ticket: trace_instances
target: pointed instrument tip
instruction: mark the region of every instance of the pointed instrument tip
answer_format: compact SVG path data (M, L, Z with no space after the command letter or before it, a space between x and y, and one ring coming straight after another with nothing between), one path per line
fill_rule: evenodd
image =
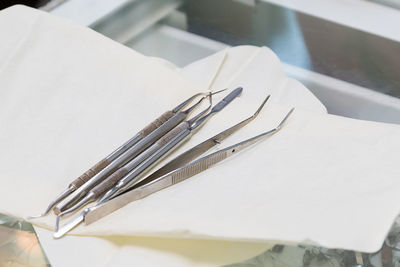
M51 209L54 205L55 202L53 201L49 206L43 213L39 215L29 216L26 217L26 220L28 220L40 218L45 216L49 213Z
M253 115L254 118L258 116L258 115L265 105L266 103L269 99L271 95L268 95L264 100L262 103Z
M294 106L286 115L283 119L275 129L278 130L279 130L289 117L293 112L295 110Z
M224 107L232 101L242 93L243 89L242 87L239 87L235 89L226 96L224 98L221 102L220 101L221 105L221 107L216 109L218 110L217 111L221 110ZM219 102L218 104L215 106L218 106Z
M237 91L237 95L240 95L242 93L243 89L243 87L239 87L234 90L236 93Z
M295 109L294 107L292 108L291 108L289 112L288 112L283 120L283 122L287 120L288 117L292 114Z
M28 220L40 218L45 216L49 213L51 209L56 203L57 199L55 201L51 202L49 206L47 208L42 214L38 215L30 216L26 217L26 220Z
M42 214L38 215L30 216L26 217L26 220L34 219L46 216L54 206L70 194L75 191L75 188L73 186L69 186L66 190L62 192L59 196L50 203L47 208Z

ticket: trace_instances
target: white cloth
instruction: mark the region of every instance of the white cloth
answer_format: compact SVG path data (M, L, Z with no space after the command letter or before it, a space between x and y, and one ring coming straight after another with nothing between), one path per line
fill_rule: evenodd
M56 266L86 266L90 265L103 266L123 266L127 265L148 266L219 266L241 261L254 256L270 248L273 244L257 242L239 242L223 240L210 240L186 238L184 239L143 237L133 236L104 236L100 237L86 236L67 236L59 240L54 240L47 230L37 229L37 233L51 263ZM203 88L211 88L214 81L231 80L236 73L232 67L230 72L224 71L222 76L220 70L225 68L225 58L230 57L229 61L239 65L249 63L247 58L242 54L259 54L251 58L257 60L258 68L265 68L269 63L268 57L269 49L248 46L231 48L220 52L191 64L180 70L181 74L197 83ZM314 112L325 112L325 108L317 102L314 96L305 93L299 97L298 102L306 106L315 106ZM261 74L252 74L250 71L249 75L243 75L239 82L241 84L258 79L262 85L265 76ZM156 59L167 67L178 70L177 68L164 60ZM91 248L85 251L85 257L79 256L83 247ZM285 88L305 91L300 84L298 88L292 86ZM68 251L72 256L66 258L63 251ZM261 56L264 60L256 59Z
M208 85L215 89L240 86L245 88L242 96L212 118L192 139L177 150L175 155L252 114L268 93L273 93L271 101L256 120L224 142L228 145L255 135L276 125L291 106L299 107L281 132L209 170L175 186L131 204L88 227L79 227L74 234L94 235L141 236L267 242L313 242L323 246L344 248L362 251L373 251L379 248L399 209L393 204L400 200L400 172L397 166L400 126L353 120L325 114L323 106L300 84L285 77L278 59L266 48L240 47L240 53L225 51L221 66L211 68L219 73L206 75L206 82L191 82L176 70L159 62L145 57L89 30L28 8L14 7L0 13L0 31L5 41L0 43L0 177L1 181L0 194L1 212L23 217L39 212L75 177L128 138L148 122L172 106ZM54 225L54 217L49 216L33 222L42 227L48 228Z

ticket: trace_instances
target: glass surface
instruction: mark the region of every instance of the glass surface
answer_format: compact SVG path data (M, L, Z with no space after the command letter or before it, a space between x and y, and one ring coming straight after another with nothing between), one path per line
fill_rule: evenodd
M10 217L0 213L0 266L8 267L31 266L51 266L39 242L33 227L29 222Z
M391 40L331 22L286 8L262 1L206 0L198 1L192 0L187 2L180 8L187 16L188 31L215 40L231 45L250 44L260 46L266 45L273 50L283 62L352 83L390 95L400 98L400 44ZM225 14L229 10L229 17Z
M400 222L398 218L389 233L381 249L375 253L364 253L346 250L336 249L330 249L306 245L291 246L277 245L261 254L255 257L239 263L228 265L230 267L248 267L265 266L284 267L288 266L295 267L393 267L400 267Z
M160 27L167 25L193 34L194 38L204 37L209 40L232 46L245 45L267 46L273 50L283 62L396 97L400 97L400 43L359 30L342 25L263 1L251 0L204 0L200 1L192 0L137 0L128 4L123 8L91 26L95 30L140 52L152 56L160 56L172 61L179 66L189 63L206 55L212 54L217 51L210 49L204 52L197 44L193 42L188 45L188 40L182 39L172 43L164 42L165 36L171 37L171 33ZM178 57L170 55L176 53L187 53Z

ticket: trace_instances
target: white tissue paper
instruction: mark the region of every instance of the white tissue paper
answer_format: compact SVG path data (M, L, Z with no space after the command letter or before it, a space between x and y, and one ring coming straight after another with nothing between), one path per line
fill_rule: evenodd
M0 212L20 217L40 213L56 195L64 189L69 182L130 137L158 115L198 91L244 86L243 94L213 118L188 142L177 149L170 158L252 114L267 94L272 93L271 100L256 120L226 140L219 148L238 142L274 127L292 106L298 107L282 131L247 150L188 180L131 204L88 227L82 226L72 232L86 237L70 237L56 241L47 239L46 244L58 245L94 242L99 238L85 236L109 236L103 240L124 236L125 243L113 241L114 252L106 255L113 262L121 246L136 236L167 237L175 244L179 238L187 238L196 244L196 239L224 240L230 244L241 242L260 242L248 246L254 253L245 256L246 251L231 261L243 259L261 252L267 242L306 242L324 246L370 252L379 249L385 236L398 212L396 205L400 199L400 171L397 166L400 126L355 120L325 114L325 109L307 89L297 82L286 77L276 56L267 48L240 47L221 52L210 59L209 72L199 62L191 68L204 69L204 80L190 78L196 76L141 55L94 32L71 23L28 8L15 7L0 12L0 32L4 41L0 43L0 182ZM182 260L179 250L159 252L160 248L148 246L148 249L172 258L171 262L183 264L201 261L201 257L188 259L191 252L182 253L188 258ZM38 226L50 230L54 224L54 216L32 221ZM127 247L142 256L140 245ZM48 230L40 230L41 234L52 235ZM223 98L221 93L214 101Z

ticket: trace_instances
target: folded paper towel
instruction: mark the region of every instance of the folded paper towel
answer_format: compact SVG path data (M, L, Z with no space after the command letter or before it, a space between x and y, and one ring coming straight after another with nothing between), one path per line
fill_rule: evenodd
M241 98L212 119L190 141L179 148L176 154L250 115L269 89L276 103L267 107L256 121L227 140L227 144L255 135L273 126L292 105L299 107L283 131L252 149L178 185L131 204L89 227L81 227L74 233L89 235L133 235L257 241L313 242L325 246L367 251L377 250L398 211L397 206L386 203L397 203L400 199L400 172L396 165L400 145L397 141L400 131L399 126L352 120L324 114L324 108L303 86L285 77L278 59L266 48L258 49L241 47L253 55L244 57L247 63L236 67L230 63L229 51L207 83L212 88L244 85L245 91ZM2 128L0 135L0 185L0 212L23 217L39 211L77 175L128 138L149 121L176 103L206 86L191 82L176 70L136 53L89 30L30 9L18 7L1 12L0 31L7 41L0 44L0 121ZM54 218L50 216L34 222L47 229L53 226ZM260 57L269 64L261 71L255 62ZM254 76L265 78L257 82L248 78Z

